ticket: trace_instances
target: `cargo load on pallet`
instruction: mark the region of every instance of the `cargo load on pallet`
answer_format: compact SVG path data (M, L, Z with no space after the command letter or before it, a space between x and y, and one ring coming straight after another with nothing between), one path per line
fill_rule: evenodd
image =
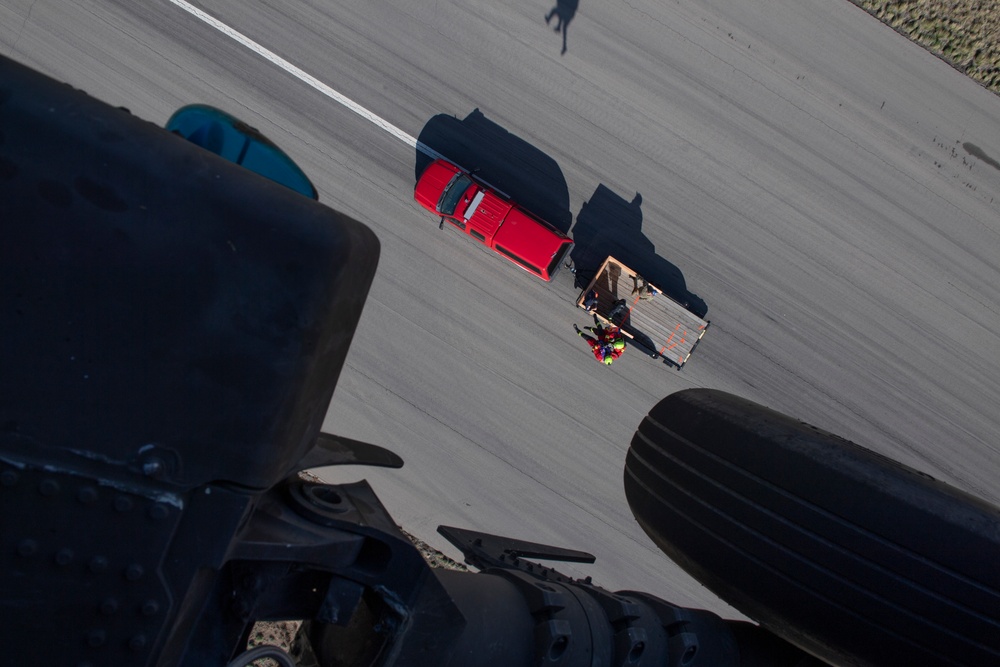
M578 307L585 308L590 293L596 289L597 299L590 309L600 321L620 327L623 333L653 356L662 358L664 362L679 369L683 367L707 330L710 323L691 312L683 305L668 296L658 287L650 283L638 273L610 255L603 263L589 284L580 295L576 303Z

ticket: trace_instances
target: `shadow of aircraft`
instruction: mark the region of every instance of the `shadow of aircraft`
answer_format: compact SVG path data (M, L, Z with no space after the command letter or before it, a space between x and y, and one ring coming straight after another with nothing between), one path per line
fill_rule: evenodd
M521 206L565 233L569 232L572 222L567 183L556 161L526 141L512 134L486 117L478 108L462 120L443 114L437 115L425 124L418 139L419 143L437 152L464 169L476 171L476 176L510 197ZM434 159L418 148L415 167L415 181Z
M571 256L576 272L576 288L584 289L604 260L611 255L625 263L697 316L704 318L708 310L707 304L699 297L687 290L683 275L677 267L657 254L653 244L642 232L642 198L639 193L629 202L601 184L590 199L582 207L573 230L575 246ZM630 282L622 288L627 297L633 286Z

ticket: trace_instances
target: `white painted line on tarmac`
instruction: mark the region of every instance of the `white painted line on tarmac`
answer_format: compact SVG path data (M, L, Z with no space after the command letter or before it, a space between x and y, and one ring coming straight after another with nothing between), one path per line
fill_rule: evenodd
M390 134L409 146L417 149L435 159L445 157L409 134L373 113L296 66L249 38L184 0L169 0L175 5L294 76L346 108Z

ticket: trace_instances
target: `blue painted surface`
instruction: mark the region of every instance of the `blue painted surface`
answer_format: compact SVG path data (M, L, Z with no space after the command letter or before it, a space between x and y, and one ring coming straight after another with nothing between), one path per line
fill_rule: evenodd
M206 105L188 105L177 110L167 122L166 129L179 135L203 148L313 199L318 199L317 191L304 173L293 160L255 128L220 110Z

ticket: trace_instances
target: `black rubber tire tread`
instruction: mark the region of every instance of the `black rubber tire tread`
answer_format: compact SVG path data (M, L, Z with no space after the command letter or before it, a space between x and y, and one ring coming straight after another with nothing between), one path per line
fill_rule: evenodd
M948 665L999 666L1000 656L1000 510L972 496L839 437L746 400L715 390L694 389L675 393L655 406L634 435L624 468L627 500L641 526L667 555L723 599L771 631L834 665Z

